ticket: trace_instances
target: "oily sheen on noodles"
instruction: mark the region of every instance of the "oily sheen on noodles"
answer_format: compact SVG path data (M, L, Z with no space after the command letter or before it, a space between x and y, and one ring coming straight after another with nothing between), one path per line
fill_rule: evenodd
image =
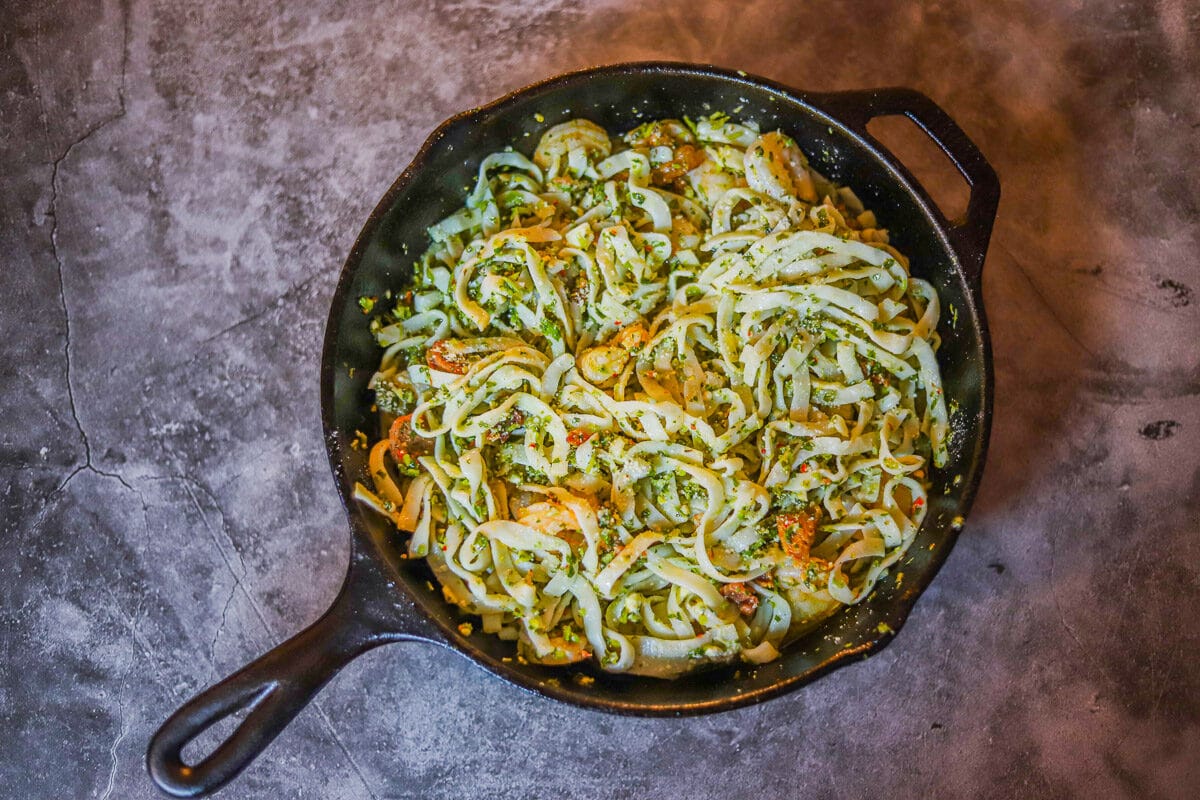
M408 556L427 559L447 599L477 617L483 631L517 642L519 659L554 665L592 660L605 670L663 677L736 658L760 664L841 606L861 601L912 541L925 514L927 462L944 465L949 432L937 362L938 297L930 284L917 278L852 191L818 175L792 139L717 115L702 120L658 120L617 137L581 118L549 128L530 157L511 149L485 157L463 207L429 230L432 244L416 262L414 283L382 298L360 298L384 355L372 382L385 436L369 446L370 487L360 484L356 494L408 536Z

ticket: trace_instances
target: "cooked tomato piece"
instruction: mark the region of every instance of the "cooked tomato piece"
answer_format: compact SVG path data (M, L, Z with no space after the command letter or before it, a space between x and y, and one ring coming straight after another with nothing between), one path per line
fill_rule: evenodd
M426 455L432 452L432 441L418 435L412 430L411 423L412 414L408 414L396 418L389 431L389 444L390 450L397 463L403 465L411 463L415 455Z
M665 186L673 183L698 166L706 159L704 151L689 144L684 144L674 150L673 158L669 161L659 165L652 172L652 183Z
M722 584L719 591L727 599L736 605L743 616L750 617L756 612L759 604L759 596L744 583L740 582Z
M821 514L819 506L804 511L779 514L776 519L779 538L784 551L800 564L808 560Z
M466 374L471 362L455 347L453 340L438 340L429 347L426 353L426 361L429 367L445 372L457 374Z

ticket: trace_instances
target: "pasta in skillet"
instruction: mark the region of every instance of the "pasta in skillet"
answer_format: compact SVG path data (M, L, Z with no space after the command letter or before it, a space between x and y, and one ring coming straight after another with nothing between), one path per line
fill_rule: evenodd
M852 192L819 176L791 138L718 116L647 123L617 138L585 119L571 120L546 130L530 158L510 148L485 157L463 208L434 226L408 292L361 300L384 355L371 383L386 435L369 447L370 486L358 485L356 495L408 535L408 555L427 560L447 599L480 618L481 630L517 642L519 657L551 666L592 660L605 670L663 677L738 659L760 664L843 605L857 603L907 550L926 512L927 468L945 464L949 432L937 361L939 301L932 285L909 274L907 261Z

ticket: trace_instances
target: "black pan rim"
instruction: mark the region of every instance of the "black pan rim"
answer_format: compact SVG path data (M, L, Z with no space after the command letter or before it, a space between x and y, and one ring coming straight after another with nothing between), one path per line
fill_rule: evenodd
M936 234L967 281L971 313L978 322L983 366L980 390L979 435L976 440L971 474L965 476L959 503L960 514L967 515L974 501L985 465L992 419L994 384L991 343L981 296L981 278L969 276L950 238L946 218L911 174L880 144L810 101L809 94L743 71L695 63L670 61L637 61L572 70L510 91L497 99L448 117L431 132L410 162L382 196L366 220L343 265L331 301L326 324L320 370L321 416L329 465L351 528L351 561L363 546L358 537L366 535L357 505L348 495L341 440L334 425L334 357L348 293L370 238L400 194L424 166L430 155L450 130L521 101L527 94L592 77L660 73L719 78L774 94L790 103L798 104L852 139L858 145L880 155L892 174L928 218L933 220ZM951 525L942 537L928 569L914 580L914 590L896 599L888 613L891 630L842 651L804 671L755 690L735 691L719 699L690 703L637 703L590 695L563 682L557 686L538 679L474 647L445 622L426 613L403 579L394 586L414 608L443 634L435 638L416 634L411 637L450 647L493 675L536 695L618 715L652 717L693 716L754 705L795 690L835 670L880 652L898 635L918 601L944 565L958 539L961 527Z

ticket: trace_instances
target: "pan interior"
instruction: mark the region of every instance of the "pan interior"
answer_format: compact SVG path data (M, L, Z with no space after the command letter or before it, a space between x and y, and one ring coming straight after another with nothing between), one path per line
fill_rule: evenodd
M325 418L339 489L348 499L355 480L366 480L365 452L347 446L359 429L372 437L379 431L366 383L381 358L356 299L409 285L412 261L427 247L426 228L459 208L483 156L510 145L529 155L544 129L569 118L585 117L616 133L652 119L726 112L738 120L754 120L764 131L778 128L794 137L818 170L837 183L849 185L891 232L893 244L911 258L913 273L934 283L942 302L940 363L954 431L947 467L931 472L930 511L908 554L861 604L840 611L815 632L788 647L779 660L762 666L729 666L668 681L612 675L591 668L553 669L516 663L512 644L481 633L463 638L455 627L469 618L442 599L425 564L402 559L403 541L383 520L348 500L357 549L384 562L451 643L503 677L561 699L627 713L690 713L757 701L872 650L900 628L913 603L941 565L956 535L957 519L970 503L986 442L988 381L986 332L966 280L927 199L886 158L841 125L785 93L740 76L687 67L658 65L604 69L571 75L527 89L492 106L455 119L438 131L381 202L350 256L331 313L326 355Z

